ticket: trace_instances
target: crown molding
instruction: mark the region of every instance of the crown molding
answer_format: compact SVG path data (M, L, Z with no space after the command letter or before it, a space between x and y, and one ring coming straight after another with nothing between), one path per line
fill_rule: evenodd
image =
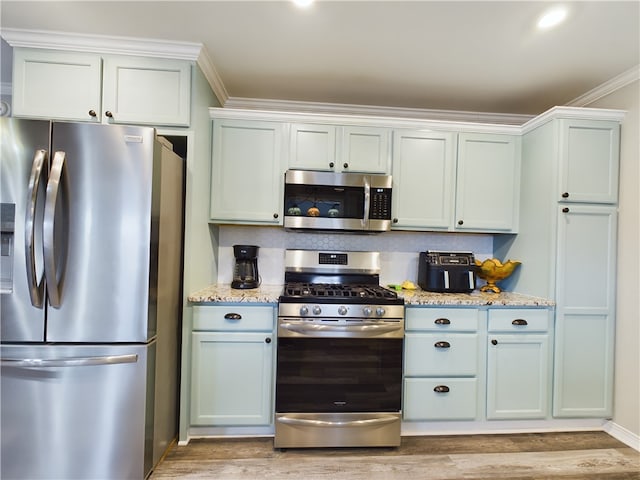
M201 50L197 60L198 65L202 71L214 94L221 105L225 105L229 97L228 93L220 76L206 49L204 46Z
M578 107L583 107L588 105L636 81L640 80L640 65L637 65L604 83L580 96L568 103L567 106Z
M524 134L535 129L548 122L555 119L570 119L605 120L622 122L627 112L623 110L595 108L556 106L537 116L522 126L522 133Z
M384 117L390 119L433 120L472 123L481 123L507 125L520 125L532 119L533 115L508 114L494 113L461 111L390 107L344 104L275 100L237 97L230 97L223 104L225 108L281 112L288 112L335 115Z
M193 61L197 60L203 47L202 43L176 42L140 38L81 34L53 31L10 29L5 28L1 30L1 35L10 46L17 47L63 50L78 52L86 52L108 54L129 55L188 60Z

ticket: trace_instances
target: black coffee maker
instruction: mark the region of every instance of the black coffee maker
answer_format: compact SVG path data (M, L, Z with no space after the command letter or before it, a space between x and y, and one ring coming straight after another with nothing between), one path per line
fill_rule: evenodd
M233 245L235 260L234 274L231 287L235 289L248 289L257 288L260 283L258 271L258 263L257 259L259 246L250 245Z

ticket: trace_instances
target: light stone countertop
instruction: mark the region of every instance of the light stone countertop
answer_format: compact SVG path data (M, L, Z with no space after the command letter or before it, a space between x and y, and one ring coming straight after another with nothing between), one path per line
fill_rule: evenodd
M494 293L484 293L477 290L469 294L441 293L428 292L419 289L415 290L404 290L397 292L399 296L404 298L405 305L410 306L497 306L552 307L556 304L548 299L510 292ZM276 303L283 290L283 285L262 285L255 289L232 289L230 284L213 284L193 293L188 296L188 300L193 303Z

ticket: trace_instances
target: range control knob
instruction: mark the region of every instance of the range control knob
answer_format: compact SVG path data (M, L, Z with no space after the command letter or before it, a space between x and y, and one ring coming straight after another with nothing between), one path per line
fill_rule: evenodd
M348 310L347 311L347 307L343 306L339 306L337 312L338 310L338 314L343 316L347 314Z
M380 317L384 316L386 312L384 308L380 307L379 307L377 308L376 309L376 314L379 318Z
M301 316L306 316L309 312L309 310L307 306L305 305L301 307L300 308L300 312Z
M372 315L372 311L371 307L367 306L366 305L363 309L363 315L367 317Z
M314 315L320 315L322 311L320 307L321 306L315 305L312 310Z

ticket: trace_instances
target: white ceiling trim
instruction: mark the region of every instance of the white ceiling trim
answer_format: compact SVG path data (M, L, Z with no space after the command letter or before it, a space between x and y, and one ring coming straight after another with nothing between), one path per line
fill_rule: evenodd
M640 65L636 65L636 66L578 97L567 104L568 106L579 107L584 107L600 99L633 82L640 80Z
M2 36L8 44L14 47L22 47L108 54L130 55L188 60L193 61L197 60L203 47L201 43L175 42L124 37L78 34L63 32L15 29L2 29Z
M200 52L197 62L200 67L212 90L221 105L225 105L229 97L228 93L221 78L210 57L207 50L203 47Z
M436 120L462 122L471 122L508 125L521 125L532 119L534 115L509 114L444 110L387 107L346 104L307 102L234 97L229 97L227 101L223 104L225 108L242 109L252 109L266 111L282 111L336 115L371 116L391 118L425 120Z

